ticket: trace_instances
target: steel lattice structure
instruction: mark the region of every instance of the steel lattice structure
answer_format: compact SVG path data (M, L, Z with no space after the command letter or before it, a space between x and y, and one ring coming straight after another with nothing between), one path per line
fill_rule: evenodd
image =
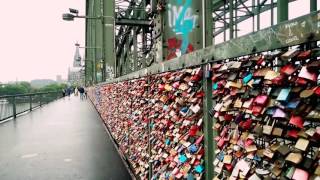
M102 82L106 79L117 77L151 66L152 64L162 62L202 48L215 42L224 42L241 36L248 33L260 31L265 19L261 17L263 13L268 13L269 17L267 27L275 25L279 22L288 20L289 4L303 0L210 0L121 0L87 0L87 15L96 16L106 16L103 20L104 27L98 20L87 20L87 27L86 44L92 46L103 46L104 52L99 52L99 50L86 50L86 59L92 60L93 64L87 63L87 78L91 82ZM313 0L309 0L310 12L317 10L317 1ZM191 24L189 30L187 25L178 30L176 25L183 25ZM96 59L100 59L104 62L101 67L97 66L100 62ZM244 28L239 26L244 23L248 23ZM179 16L183 12L185 16L179 19ZM100 80L96 75L102 73ZM202 34L207 35L203 38ZM185 32L187 36L183 37ZM182 22L177 23L177 20Z
M213 179L214 139L216 131L212 131L213 123L210 113L213 107L212 96L211 65L218 63L227 63L236 58L242 58L281 49L285 50L293 46L307 46L315 48L320 39L320 11L317 11L317 1L313 0L203 0L118 0L114 1L108 0L87 0L87 16L103 16L101 22L96 20L87 20L86 27L86 46L93 47L102 46L102 53L97 50L86 50L86 59L91 59L86 66L86 73L87 81L104 84L116 83L148 76L165 72L194 67L201 69L205 72L202 81L205 103L203 121L207 124L203 128L205 138L204 143L205 154L204 161L206 171L205 180ZM289 5L297 2L309 2L309 9L305 15L294 18L289 17ZM261 17L265 12L269 12L268 18L269 24L263 25L267 19ZM102 60L103 66L99 68L97 60ZM101 79L97 78L99 73L106 73ZM222 43L218 43L218 39L222 37ZM149 176L153 169L149 168ZM245 26L241 27L244 22Z

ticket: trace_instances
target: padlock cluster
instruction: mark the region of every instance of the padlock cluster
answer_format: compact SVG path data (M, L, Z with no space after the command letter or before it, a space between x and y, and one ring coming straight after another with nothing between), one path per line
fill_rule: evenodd
M202 128L203 124L203 114L202 109L204 93L202 89L202 72L200 68L195 69L188 69L177 72L170 72L150 77L150 81L151 85L150 89L151 101L153 109L152 115L151 148L151 154L152 170L153 174L152 179L188 179L202 179L204 171L204 148L203 141L204 137Z
M319 50L307 50L291 49L284 52L279 51L251 56L242 57L234 60L224 61L212 65L213 77L213 108L210 112L216 121L212 129L219 134L213 138L218 146L215 154L214 167L215 179L247 179L251 180L270 179L294 179L305 180L319 178L320 174L319 158L320 122L320 97L319 76L320 62L317 58Z
M214 123L212 129L215 135L212 140L215 144L214 152L206 155L214 157L213 166L214 179L247 179L251 180L270 179L297 179L301 180L316 179L320 176L319 154L320 142L320 99L319 72L320 68L319 49L305 50L293 48L285 52L277 51L241 57L230 60L223 60L206 66L204 74L200 68L163 73L129 81L104 85L91 90L92 98L122 152L126 155L135 174L141 179L187 179L202 179L206 171L204 167L204 139L203 124L208 121L203 121L203 104L204 94L202 80L211 78L213 106L209 112Z
M202 72L200 68L164 73L134 80L117 83L102 85L90 90L90 96L105 123L122 152L128 160L129 164L137 178L142 179L148 179L149 175L153 179L162 179L175 178L177 179L190 178L202 179L204 172L204 150L203 141L204 137L202 128L203 120L202 104L204 95L201 82L202 78Z

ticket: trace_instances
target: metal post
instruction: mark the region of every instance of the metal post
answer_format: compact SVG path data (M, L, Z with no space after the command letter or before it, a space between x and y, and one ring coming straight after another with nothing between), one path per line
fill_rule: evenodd
M203 28L202 35L203 41L202 48L204 48L212 45L213 44L213 29L212 12L212 1L210 0L202 0L202 30Z
M97 65L98 63L98 61L96 49L92 48L93 50L94 63L94 67L95 73L94 72L95 80L95 84L99 83L97 75L99 70ZM93 47L96 47L97 45L97 22L95 19L93 22L93 27L92 25L93 31ZM92 13L93 17L96 17L97 15L96 4L97 0L91 0L93 1L93 5L92 9L93 9Z
M87 77L87 71L88 73L87 68L87 64L86 59L84 63L85 63L84 67L85 65L84 72L84 85L87 86L88 86L87 80L88 82ZM85 58L86 58L86 57L85 56Z
M137 32L136 34L137 29L135 28L133 28L133 38L132 36L133 40L133 49L134 47L133 52L133 62L134 66L133 70L136 71L138 70L137 63L138 65L137 50Z
M278 0L277 3L277 24L284 21L288 20L288 7L289 3L288 0L280 0L280 1ZM278 67L280 66L284 63L281 61L276 60L276 62L275 62ZM278 72L278 68L276 69Z
M274 0L271 0L271 26L275 25L274 24Z
M131 152L129 147L130 147L131 142L130 139L130 127L132 127L128 125L128 156L130 157ZM130 119L131 117L130 122L132 119L132 111L133 105L132 107L133 103L133 96L130 96ZM129 81L129 88L133 87L132 86L131 81ZM129 90L128 92L130 92Z
M29 105L30 109L28 110L32 111L32 95L29 96L29 101L30 105L29 103L30 107Z
M87 49L89 57L90 60L93 60L91 61L90 62L90 69L91 67L90 71L90 75L91 83L94 83L94 67L93 63L94 63L93 59L94 59L92 52L92 49ZM87 40L88 42L88 46L93 46L92 41L92 31L93 33L92 26L92 22L93 22L90 18L88 21L88 27L89 35ZM88 15L91 16L92 16L92 7L91 9L92 4L90 0L87 2L89 3L88 10Z
M151 180L153 175L153 171L152 166L153 162L151 160L152 153L151 149L152 149L151 145L152 145L150 141L151 137L152 130L151 125L153 125L153 118L151 118L150 120L149 118L148 125L148 146L149 162L149 180ZM149 84L150 85L151 81L150 82L150 77L147 77L147 84ZM147 88L147 92L151 92L150 91L150 87L149 85ZM147 103L150 103L150 101L148 100L149 102ZM151 93L147 93L149 94Z
M205 159L205 167L206 171L205 178L207 180L213 180L213 156L214 158L213 149L213 140L212 121L210 118L209 112L212 107L212 83L211 78L207 78L204 74L203 79L203 88L205 95L203 105L203 111L204 113L203 118L203 122L204 126L203 127L205 138L204 137ZM202 33L203 41L203 48L213 45L213 28L212 14L211 16L212 10L212 0L202 0L202 29L204 30ZM230 30L233 25L233 20L230 19ZM204 64L201 69L207 69ZM231 12L234 8L229 6ZM230 37L234 33L230 31ZM229 0L232 1L234 0Z
M85 60L85 75L86 73L85 80L85 84L86 86L90 86L90 82L92 81L92 76L90 75L91 73L91 66L90 61L89 61L86 59ZM89 58L90 57L86 55L86 58ZM87 53L87 50L86 51Z
M233 0L229 0L229 7L230 19L229 23L230 22L229 26L230 28L230 33L229 31L230 35L229 38L230 40L234 38L234 17L233 13L234 7Z
M252 32L255 32L255 16L256 15L252 14L253 21L251 22L253 22L252 25ZM252 0L252 6L251 11L253 12L255 8L255 0Z
M97 79L96 72L97 74L96 67L97 63L96 62L96 56L95 49L91 49L91 55L93 62L93 83L95 84L97 83ZM90 47L94 47L96 46L95 41L96 34L95 31L96 27L95 24L96 20L91 20L91 24L90 27L91 31L91 35L90 40L91 40ZM92 0L91 3L90 9L90 13L89 16L94 16L94 14L95 0Z
M222 14L225 16L223 16L224 20L224 28L225 30L227 25L226 22L226 13ZM223 31L224 39L224 43L226 40L226 31ZM224 12L226 12L226 0L224 3Z
M106 79L106 57L104 53L105 49L105 39L104 24L105 20L103 17L101 20L101 25L102 41L102 48L99 50L101 50L101 54L103 62L102 67L102 81L103 83ZM100 0L100 7L101 15L104 16L105 16L104 13L104 1L102 0Z
M40 108L42 105L42 94L39 94L40 98Z
M130 63L128 58L125 58L124 61L124 65L123 63L124 68L124 72L123 75L129 74L130 70L130 65L129 67Z
M101 19L95 21L94 24L95 39L94 40L95 42L93 48L95 53L96 65L97 83L103 82L103 57L102 53L103 45L103 31L102 26L103 26L102 22L105 20L103 18L99 18ZM95 0L94 3L94 17L101 17L103 16L102 11L101 0Z
M85 52L85 71L86 77L85 81L86 85L92 85L94 82L94 69L93 61L92 61L94 58L92 49L87 49L86 47ZM93 42L93 28L92 28L94 20L95 21L97 21L97 19L90 19L86 18L86 35L85 46L88 47L92 47L94 46L92 40ZM86 3L87 8L86 11L86 16L91 17L93 16L93 3L92 5L93 0L87 0ZM90 62L88 60L89 58Z
M317 0L310 0L310 12L317 11Z
M127 58L124 58L124 67L125 67L124 69L126 74L130 72L131 72L130 61L131 59L128 55L130 54L128 53L130 50L130 43L131 42L127 41L125 47L126 45L127 52L125 52L125 57ZM130 36L127 38L130 39Z
M105 68L104 70L106 75L105 74L106 79L108 79L116 76L116 66L115 45L115 30L114 32L115 26L114 12L115 6L115 1L113 0L103 0L103 14L104 18L103 25L103 36L104 48L103 52L104 54L103 56L105 60L104 64Z
M260 4L260 0L257 0L257 31L261 30L260 29L260 15L261 9Z
M278 0L277 3L277 23L278 23L288 20L288 4L289 4L288 0Z
M142 48L143 48L142 50L143 52L147 50L148 45L147 42L148 44L147 35L148 29L147 27L143 27L142 30ZM139 65L140 67L145 68L146 66L146 58L144 57L142 58L140 58L139 61L140 64ZM142 15L142 19L146 19L146 13L147 12L143 11L141 17ZM144 0L143 3L143 7L145 10L146 6L146 0ZM156 2L155 0L154 2L150 2L151 7L155 2L156 4ZM135 60L138 62L138 59ZM138 67L138 69L142 69L140 68ZM159 50L158 51L159 53Z
M310 0L310 12L318 11L317 10L317 0ZM317 42L311 42L310 44L310 48L315 48L317 46Z
M213 35L212 40L214 46L216 43L215 44L216 40L216 35L214 35L215 30L216 28L215 29L216 25L216 23L217 22L213 21L212 26L212 32L213 30L212 35L213 33L212 37Z
M119 63L119 76L122 76L124 72L126 67L124 65L124 58L125 60L124 55L122 52Z
M235 0L236 7L235 10L235 19L234 23L235 27L235 38L239 37L238 36L238 25L237 21L238 15L238 9L237 4L238 6L238 0Z
M16 118L16 99L14 95L12 98L13 114L13 117Z
M210 77L205 77L205 75L203 77L203 86L205 94L205 96L203 100L203 111L204 115L203 116L204 132L205 138L204 138L205 158L205 163L206 175L205 179L208 180L212 180L213 178L213 172L214 168L213 167L214 149L215 147L213 137L213 130L212 128L213 122L211 118L209 113L212 108L212 82ZM204 73L206 73L206 69L204 65L203 67Z
M85 86L88 86L88 71L87 60L85 59L88 59L88 53L86 49L85 50L84 60L85 76ZM85 19L85 46L87 46L88 42L88 21L89 20ZM85 15L88 15L88 13L86 9ZM86 1L86 7L88 2L89 1Z
M98 80L97 82L97 62L95 49L93 49L93 59L94 65L93 69L94 73L93 75L94 79L94 83L97 84ZM95 43L95 35L96 37L95 33L96 34L94 30L93 33L94 34L93 37L94 37L93 40L94 45ZM92 26L93 29L97 28L94 26L96 25Z

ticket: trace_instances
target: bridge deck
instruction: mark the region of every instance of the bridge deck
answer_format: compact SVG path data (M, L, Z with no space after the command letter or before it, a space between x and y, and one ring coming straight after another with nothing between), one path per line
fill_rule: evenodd
M30 113L13 120L0 124L0 180L56 180L60 179L67 180L86 179L84 180L131 179L117 152L107 134L96 111L89 101L80 101L78 97L65 98L51 103Z

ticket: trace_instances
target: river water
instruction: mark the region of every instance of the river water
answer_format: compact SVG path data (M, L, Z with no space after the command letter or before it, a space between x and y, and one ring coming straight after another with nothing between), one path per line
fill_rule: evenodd
M9 117L13 115L13 107L11 103L2 101L1 103L0 101L0 120L1 120L5 118ZM16 111L17 115L19 113L30 109L30 104L28 103L17 103L16 106ZM34 107L40 105L39 101L38 103L32 103L32 107Z

